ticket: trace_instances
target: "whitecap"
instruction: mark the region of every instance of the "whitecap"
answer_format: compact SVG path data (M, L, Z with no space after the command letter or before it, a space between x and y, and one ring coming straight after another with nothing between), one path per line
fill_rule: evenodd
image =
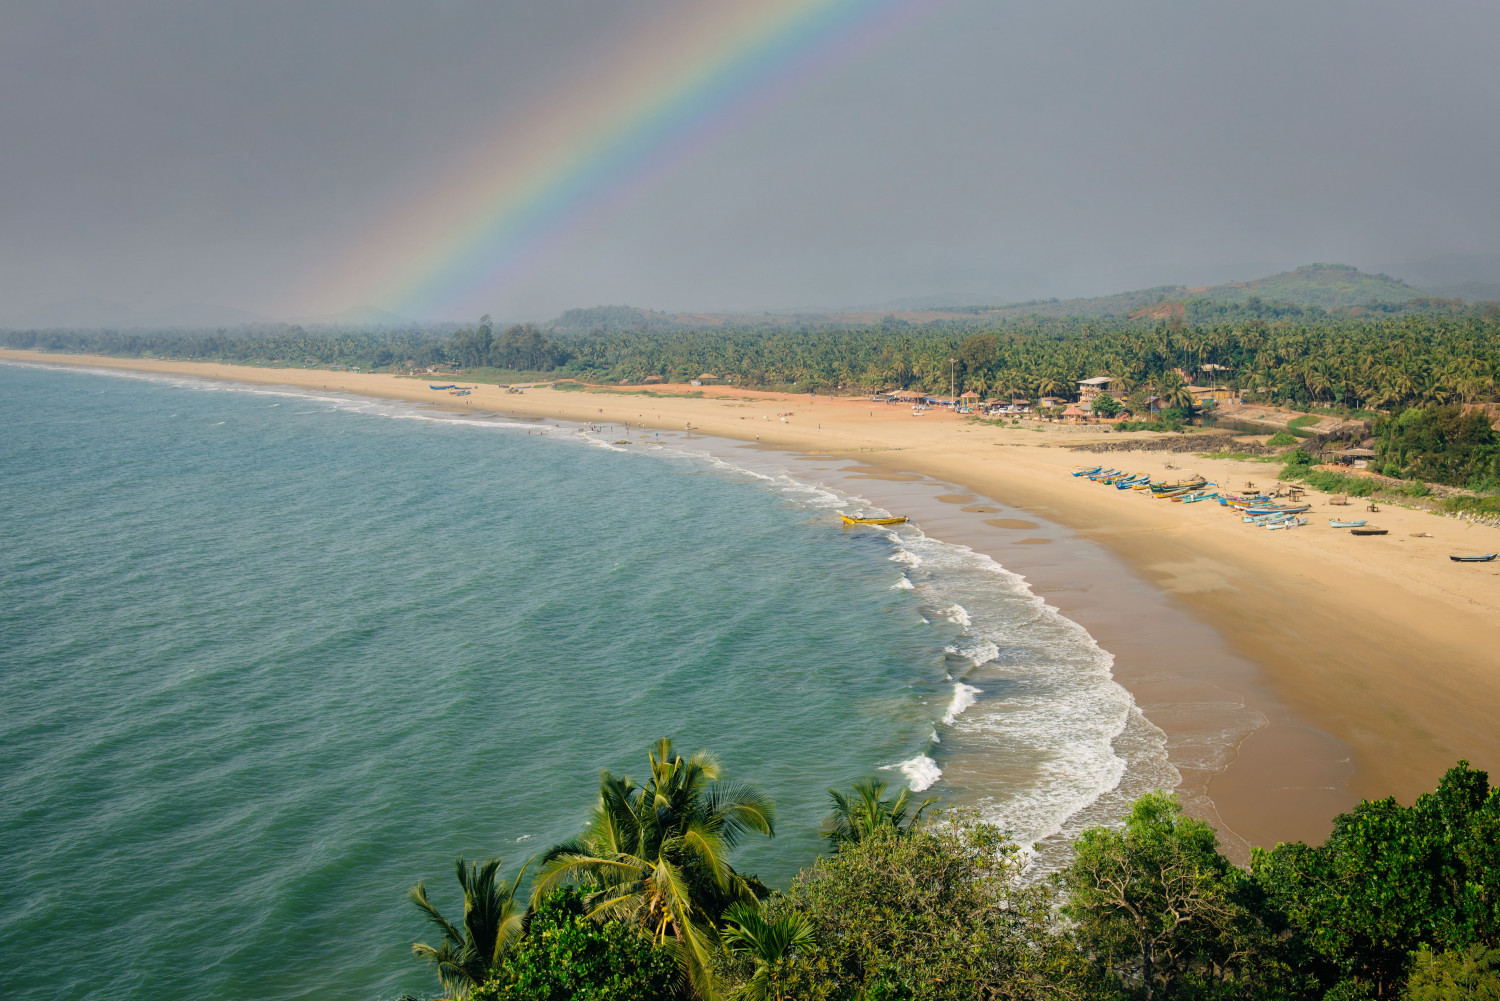
M972 619L968 611L962 605L954 603L942 611L949 621L965 629L972 625Z
M939 781L942 775L942 770L933 759L925 755L919 755L890 766L885 766L884 770L898 769L906 778L908 786L914 793L924 791Z
M954 724L958 716L975 703L982 689L961 682L954 685L954 692L942 722L950 726Z

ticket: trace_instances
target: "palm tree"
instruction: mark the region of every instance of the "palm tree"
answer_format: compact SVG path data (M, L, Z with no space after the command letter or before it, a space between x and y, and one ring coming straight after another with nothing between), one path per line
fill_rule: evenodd
M765 888L736 873L728 861L731 850L750 832L774 837L775 806L755 786L720 781L720 764L704 751L686 759L674 753L671 740L662 739L649 751L650 777L644 786L606 771L601 774L599 798L589 822L576 840L554 847L545 855L533 891L533 901L576 879L589 890L583 900L591 915L638 921L658 943L672 948L696 990L705 997L712 995L711 958L718 936L715 923L732 903L754 903Z
M1159 402L1162 407L1170 409L1180 409L1190 413L1194 405L1195 399L1187 387L1185 380L1174 372L1169 372L1162 378L1159 390Z
M467 865L460 856L455 863L456 875L464 896L463 928L459 928L444 918L429 898L424 883L420 882L409 891L409 898L443 934L443 942L435 947L421 941L412 946L413 954L435 964L442 988L452 997L463 998L484 982L519 938L523 928L524 911L516 905L515 895L525 867L510 881L496 880L501 861L496 857Z
M1052 376L1042 376L1037 380L1036 387L1038 396L1053 396L1061 392L1062 386L1058 379Z
M725 914L729 922L722 933L726 952L746 956L754 961L755 971L750 980L735 996L744 1001L781 1001L782 996L776 988L776 975L797 949L809 947L814 941L813 926L803 915L792 913L768 919L753 905L737 904Z
M825 835L835 848L841 845L858 843L878 829L889 828L901 833L908 833L915 828L923 812L938 800L934 797L925 798L909 816L911 791L904 787L894 799L884 798L886 782L872 777L854 781L851 794L847 796L832 788L828 790L834 806L834 813L825 824Z

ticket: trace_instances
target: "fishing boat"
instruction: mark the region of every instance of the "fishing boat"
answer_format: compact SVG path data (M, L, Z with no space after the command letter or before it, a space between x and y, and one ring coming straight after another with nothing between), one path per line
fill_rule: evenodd
M1182 498L1182 503L1195 503L1207 500L1217 499L1218 495L1217 492L1208 492L1206 493L1199 493Z
M448 385L430 385L429 388L434 391L452 390L458 388L455 384L450 384Z
M1121 490L1130 489L1139 484L1145 483L1149 483L1149 476L1144 474L1120 480L1115 483L1116 489Z
M1485 563L1495 561L1499 554L1491 553L1490 554L1461 556L1457 555L1450 555L1450 560L1455 562L1472 563Z
M1302 504L1300 505L1253 505L1244 509L1245 514L1253 516L1282 513L1299 514L1310 510L1311 504Z
M1346 529L1361 528L1366 525L1366 520L1359 520L1345 521L1330 519L1330 527L1337 529Z
M841 521L846 525L870 525L877 526L901 524L907 522L908 518L905 516L877 518L860 518L839 514Z
M1357 536L1382 536L1388 534L1388 530L1374 527L1359 527L1351 530L1351 534Z
M466 389L454 391L452 395L460 397L471 395L471 390Z
M1184 480L1173 483L1150 483L1150 489L1155 493L1174 493L1182 491L1189 491L1199 489L1207 485L1206 478L1199 477L1189 480Z
M1087 475L1089 479L1096 482L1103 478L1118 475L1124 471L1114 469L1095 472Z
M1074 477L1078 477L1097 473L1101 471L1103 467L1097 465L1087 469L1081 469L1070 473Z
M1294 528L1307 524L1307 519L1288 518L1283 520L1268 524L1264 526L1267 530L1277 530Z

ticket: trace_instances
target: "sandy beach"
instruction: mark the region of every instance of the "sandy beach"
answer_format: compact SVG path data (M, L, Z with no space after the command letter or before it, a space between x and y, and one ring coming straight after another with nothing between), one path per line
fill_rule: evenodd
M1064 446L1112 437L1092 431L994 427L939 410L915 417L907 407L721 388L654 387L652 392L531 389L518 394L483 385L462 399L428 389L429 383L467 380L172 362L0 350L0 359L130 370L351 393L523 416L701 433L825 458L828 469L895 493L917 481L952 485L960 493L932 494L932 534L973 545L1038 583L1038 591L1084 625L1116 658L1116 675L1167 735L1203 732L1204 712L1194 706L1241 704L1264 722L1236 737L1223 762L1184 777L1188 794L1235 839L1254 844L1322 836L1333 813L1364 797L1394 795L1405 802L1427 789L1459 758L1500 772L1500 564L1455 564L1448 554L1500 551L1500 530L1383 504L1379 514L1330 504L1314 491L1307 527L1270 533L1247 526L1216 504L1181 505L1108 489L1066 474L1089 457ZM1234 488L1275 480L1276 466L1150 451L1097 457L1157 476L1197 472ZM1124 568L1102 575L1086 600L1068 596L1085 568L1058 561L1046 523L1108 551ZM1329 517L1364 517L1390 533L1363 539L1328 527Z

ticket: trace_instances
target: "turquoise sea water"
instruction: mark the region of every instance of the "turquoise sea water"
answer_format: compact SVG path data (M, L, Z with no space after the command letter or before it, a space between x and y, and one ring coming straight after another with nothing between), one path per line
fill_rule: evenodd
M1110 657L990 558L924 536L919 529L838 531L832 511L865 503L775 468L776 457L750 453L725 461L675 436L596 434L332 395L0 364L0 998L390 998L436 984L408 949L426 930L403 894L419 878L455 912L452 857L500 854L510 868L578 830L604 767L637 775L656 736L717 753L733 776L758 781L780 805L779 837L744 849L736 864L782 886L819 851L827 788L871 773L973 802L1027 844L1117 816L1128 796L1171 780L1158 737L1109 674Z
M382 998L433 984L407 950L424 929L403 894L419 878L453 908L452 856L498 854L511 864L576 831L603 767L640 774L647 744L661 734L718 753L732 774L760 781L781 806L780 836L744 852L743 866L779 884L815 854L825 788L923 752L932 728L930 701L946 699L940 643L901 590L884 540L830 532L827 516L767 491L760 480L680 458L623 454L570 437L418 418L410 407L0 365L0 499L5 541L0 550L0 845L0 998Z

